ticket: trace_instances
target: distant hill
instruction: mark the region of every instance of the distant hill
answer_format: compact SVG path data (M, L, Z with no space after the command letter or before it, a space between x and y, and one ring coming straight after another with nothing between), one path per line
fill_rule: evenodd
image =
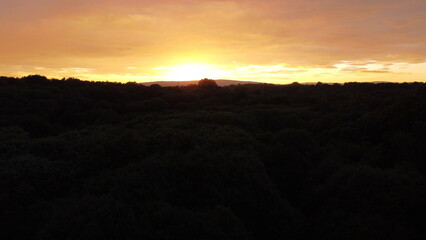
M140 84L148 86L155 84L157 84L163 87L183 86L193 85L197 85L199 81L200 80L192 80L188 81L165 81L145 82ZM226 80L220 79L214 81L220 86L225 86L242 84L263 84L265 83L248 81L230 80Z
M197 85L199 81L200 80L191 80L187 81L157 81L140 83L143 85L148 86L155 84L157 84L163 87L185 86L193 85ZM266 83L250 81L230 80L218 79L220 80L215 80L218 86L226 86L235 85L242 84L240 85L251 84L266 84ZM302 82L301 85L315 85L319 82ZM376 81L372 82L368 82L374 84L389 83L391 82L381 81ZM287 85L292 83L287 83L289 84L270 84L273 85ZM335 83L331 83L328 82L323 84L331 85ZM340 84L344 84L342 83L337 83Z

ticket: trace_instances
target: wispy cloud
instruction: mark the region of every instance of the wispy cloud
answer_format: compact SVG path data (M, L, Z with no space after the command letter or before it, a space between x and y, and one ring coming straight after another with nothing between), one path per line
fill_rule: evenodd
M188 62L202 61L211 64L234 66L238 61L238 67L263 66L259 69L247 68L253 75L268 74L281 75L283 79L294 73L300 73L307 77L309 69L324 68L323 74L337 74L350 71L326 71L346 60L359 67L357 73L395 73L394 63L416 64L426 62L426 31L426 2L422 0L366 0L352 1L330 0L262 0L241 0L237 1L211 0L186 0L182 1L162 0L155 1L139 0L125 0L121 1L103 0L70 1L66 0L1 0L0 7L0 65L9 67L8 74L14 74L14 66L41 67L52 70L51 75L60 75L60 69L70 69L76 66L93 70L92 74L123 75L140 71L155 75L155 67L172 65ZM376 62L390 65L388 70L361 68ZM284 65L289 68L298 68L298 70L274 69L277 65ZM129 70L128 66L138 68Z

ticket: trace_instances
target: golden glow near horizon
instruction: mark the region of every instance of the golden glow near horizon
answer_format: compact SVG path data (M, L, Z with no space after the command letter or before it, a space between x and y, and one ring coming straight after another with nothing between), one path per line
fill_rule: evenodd
M217 70L219 69L214 69L212 65L202 64L189 64L185 65L181 65L168 67L159 67L154 70L164 70L165 72L164 78L168 81L176 81L195 80L204 79L202 78L218 79L224 76L223 71Z
M202 78L244 80L274 83L309 82L386 81L426 81L426 32L421 30L426 28L426 0L389 0L385 1L371 0L348 1L334 0L238 0L220 1L214 0L159 0L155 1L141 0L125 0L119 1L101 0L79 1L57 0L0 0L0 76L23 76L31 74L40 74L55 78L76 77L85 80L135 82L197 80Z

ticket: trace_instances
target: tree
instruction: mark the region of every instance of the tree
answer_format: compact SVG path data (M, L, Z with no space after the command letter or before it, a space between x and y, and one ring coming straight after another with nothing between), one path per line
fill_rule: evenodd
M205 78L201 80L198 83L198 87L203 88L216 88L218 87L217 83L213 80Z

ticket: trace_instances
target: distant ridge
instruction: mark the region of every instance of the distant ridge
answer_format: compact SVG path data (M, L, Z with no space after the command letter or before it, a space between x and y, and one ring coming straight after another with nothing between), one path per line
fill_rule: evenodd
M192 85L197 85L200 80L191 80L187 81L159 81L147 82L139 83L146 86L157 84L163 87L187 86ZM218 79L219 80L214 80L217 84L219 86L241 85L250 84L269 84L271 83L268 83L249 81L232 80ZM371 82L357 82L360 83L370 83L375 84L390 83L392 82L382 81L375 81ZM314 85L318 84L318 82L302 82L301 85ZM272 85L289 85L293 83L288 83L286 84L271 84ZM323 83L328 85L337 84L335 83L331 83L327 82L329 83ZM344 84L342 83L336 83L339 84Z
M163 87L185 86L192 85L197 85L199 81L200 80L192 80L188 81L163 81L145 82L140 84L149 86L155 84L157 84ZM214 80L217 84L219 86L226 86L235 85L242 84L240 85L249 84L264 84L266 83L249 81L229 80L220 79L218 80Z

